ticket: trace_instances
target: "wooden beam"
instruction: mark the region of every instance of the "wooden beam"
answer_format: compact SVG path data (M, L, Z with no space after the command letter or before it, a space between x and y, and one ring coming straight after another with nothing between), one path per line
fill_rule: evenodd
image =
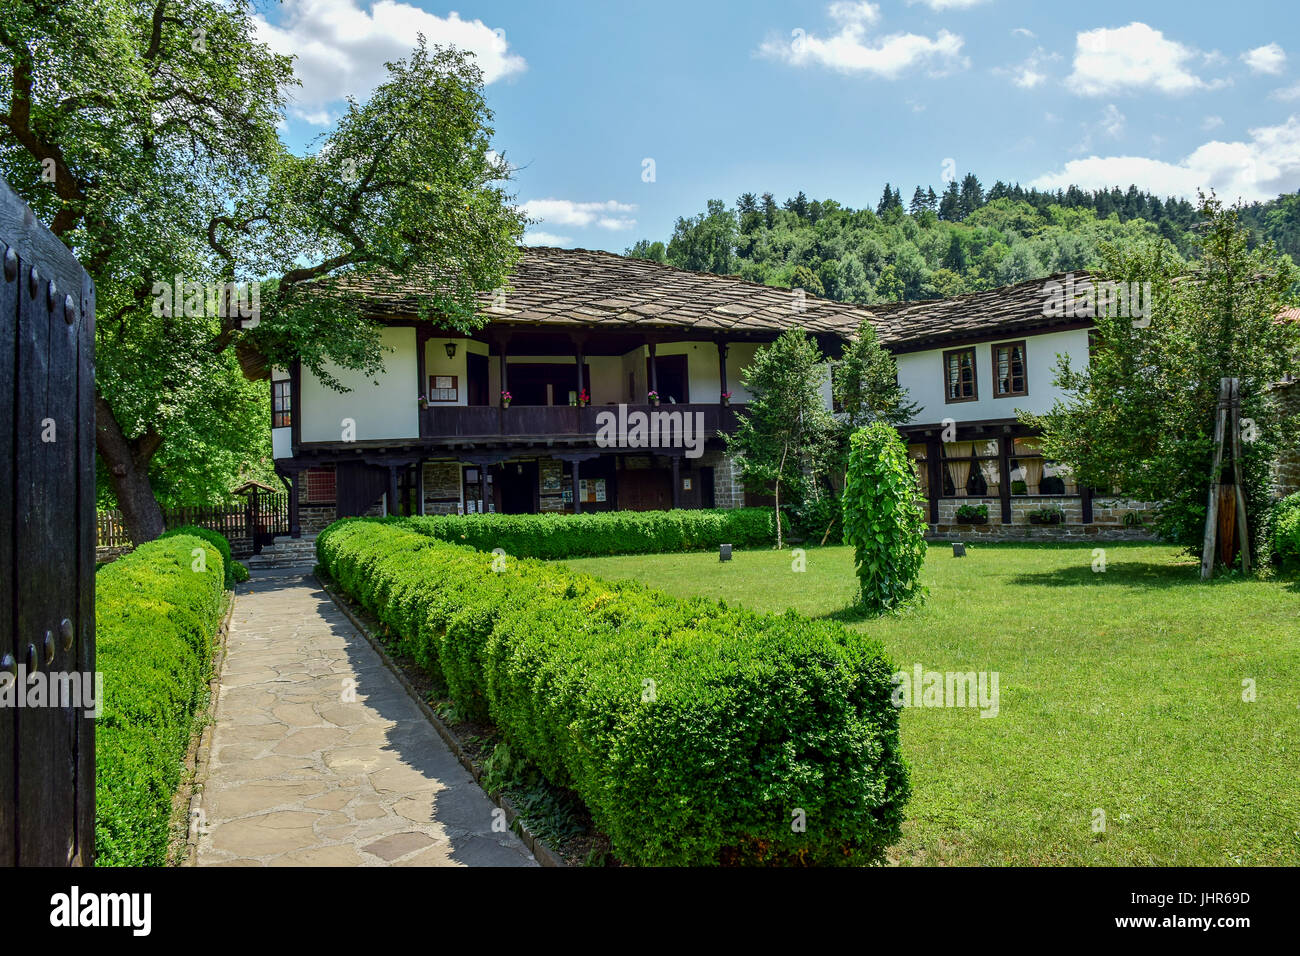
M999 494L1002 525L1008 525L1012 524L1012 514L1010 480L1010 453L1011 439L1005 436L998 438L999 450Z
M1220 488L1226 423L1231 393L1230 379L1222 377L1216 416L1214 439L1215 446L1207 508L1207 514L1203 544L1200 580L1207 581L1212 577L1215 560L1214 548L1217 533L1218 501Z
M580 487L580 462L574 459L571 463L572 488L574 504L574 514L581 514L581 502L579 493Z

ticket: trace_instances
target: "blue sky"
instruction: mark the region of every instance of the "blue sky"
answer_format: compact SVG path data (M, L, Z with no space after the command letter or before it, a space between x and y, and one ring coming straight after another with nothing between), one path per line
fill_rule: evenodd
M474 50L488 78L487 97L496 115L494 145L517 169L512 191L538 223L528 230L531 242L621 251L639 238L668 239L676 217L701 211L708 199L771 191L781 200L799 191L852 206L874 206L887 180L901 187L906 202L917 183L943 188L945 170L1036 185L1138 186L1193 198L1198 187L1212 187L1228 198L1263 199L1300 187L1300 5L1292 2L1100 2L1070 5L1039 0L901 0L814 2L565 2L458 2L450 6L427 0L288 0L265 8L261 34L274 48L295 54L302 85L283 137L296 149L327 128L347 93L364 99L382 75L382 62L408 53L421 29L433 41Z

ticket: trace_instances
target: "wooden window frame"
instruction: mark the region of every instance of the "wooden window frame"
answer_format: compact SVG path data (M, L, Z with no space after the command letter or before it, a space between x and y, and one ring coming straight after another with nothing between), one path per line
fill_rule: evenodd
M1029 391L1028 374L1028 357L1026 340L1016 340L991 344L991 364L993 392L992 397L998 399L1028 396ZM998 351L1002 349L1012 349L1018 346L1022 349L1023 361L1023 378L1024 386L1023 390L1018 391L1014 390L999 394Z
M272 396L272 428L292 427L292 384L290 379L273 380L271 384ZM277 402L281 403L282 407L276 408Z
M428 383L427 401L431 404L437 403L446 404L456 404L459 400L459 375L428 374ZM450 378L452 382L451 391L455 394L450 398L434 398L436 391L447 391L434 388L434 383L437 378Z
M977 351L975 346L942 351L942 369L946 404L964 403L978 401L979 396L977 362ZM949 376L949 356L961 353L969 353L971 357L970 367L972 375L972 395L968 397L952 397Z

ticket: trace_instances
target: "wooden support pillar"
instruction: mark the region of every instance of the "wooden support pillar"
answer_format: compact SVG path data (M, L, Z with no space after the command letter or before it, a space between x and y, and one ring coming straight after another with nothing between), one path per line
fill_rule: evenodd
M721 396L728 392L727 369L728 344L724 340L718 339L717 345L719 360L720 392L720 403L722 400Z
M652 339L647 340L648 350L648 390L658 393L656 350L656 342Z
M416 513L422 516L425 514L424 463L424 459L417 459L416 466L416 484L417 502Z
M681 491L680 458L676 455L671 456L672 484L672 505L673 509L677 509L681 507Z
M508 374L508 348L509 336L504 334L499 334L497 338L499 362L499 387L502 392L509 391ZM498 395L498 404L500 404L499 399Z
M574 507L574 513L577 514L581 513L580 486L580 462L574 459L571 463L572 488Z
M387 510L387 514L392 515L398 514L398 503L399 499L398 490L398 466L389 464L388 469Z
M1013 440L1010 435L1004 433L998 440L999 448L999 494L1001 509L1001 524L1008 525L1012 523L1012 516L1010 478L1010 447ZM1090 502L1086 507L1090 510ZM1086 517L1085 523L1091 519Z
M426 348L429 337L429 330L421 324L416 330L417 384L417 396L428 398L427 389L428 385ZM418 433L420 437L427 437L426 417L422 408L419 412Z
M584 366L583 337L575 334L574 339L576 366L576 394L580 403L582 393L584 389Z
M299 478L300 472L289 472L289 514L290 536L294 538L301 538L301 531L299 513Z
M928 473L929 524L939 524L939 498L942 492L943 482L942 470L943 464L941 457L941 444L937 438L926 438L926 454Z
M1093 500L1093 490L1085 486L1080 488L1081 508L1081 518L1084 525L1092 524L1094 519Z
M488 495L487 470L488 466L485 464L479 467L480 503L480 513L486 513L489 511L488 502Z

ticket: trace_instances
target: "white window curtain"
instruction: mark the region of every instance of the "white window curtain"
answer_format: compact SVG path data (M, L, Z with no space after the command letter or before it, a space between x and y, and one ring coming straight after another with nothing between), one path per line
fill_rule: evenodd
M914 444L909 446L909 456L918 475L919 490L922 497L929 497L928 478L928 464L925 460L926 448L925 444Z
M974 447L974 442L953 442L944 444L944 450L948 472L956 496L963 497L967 495L966 488L972 463L971 458Z

